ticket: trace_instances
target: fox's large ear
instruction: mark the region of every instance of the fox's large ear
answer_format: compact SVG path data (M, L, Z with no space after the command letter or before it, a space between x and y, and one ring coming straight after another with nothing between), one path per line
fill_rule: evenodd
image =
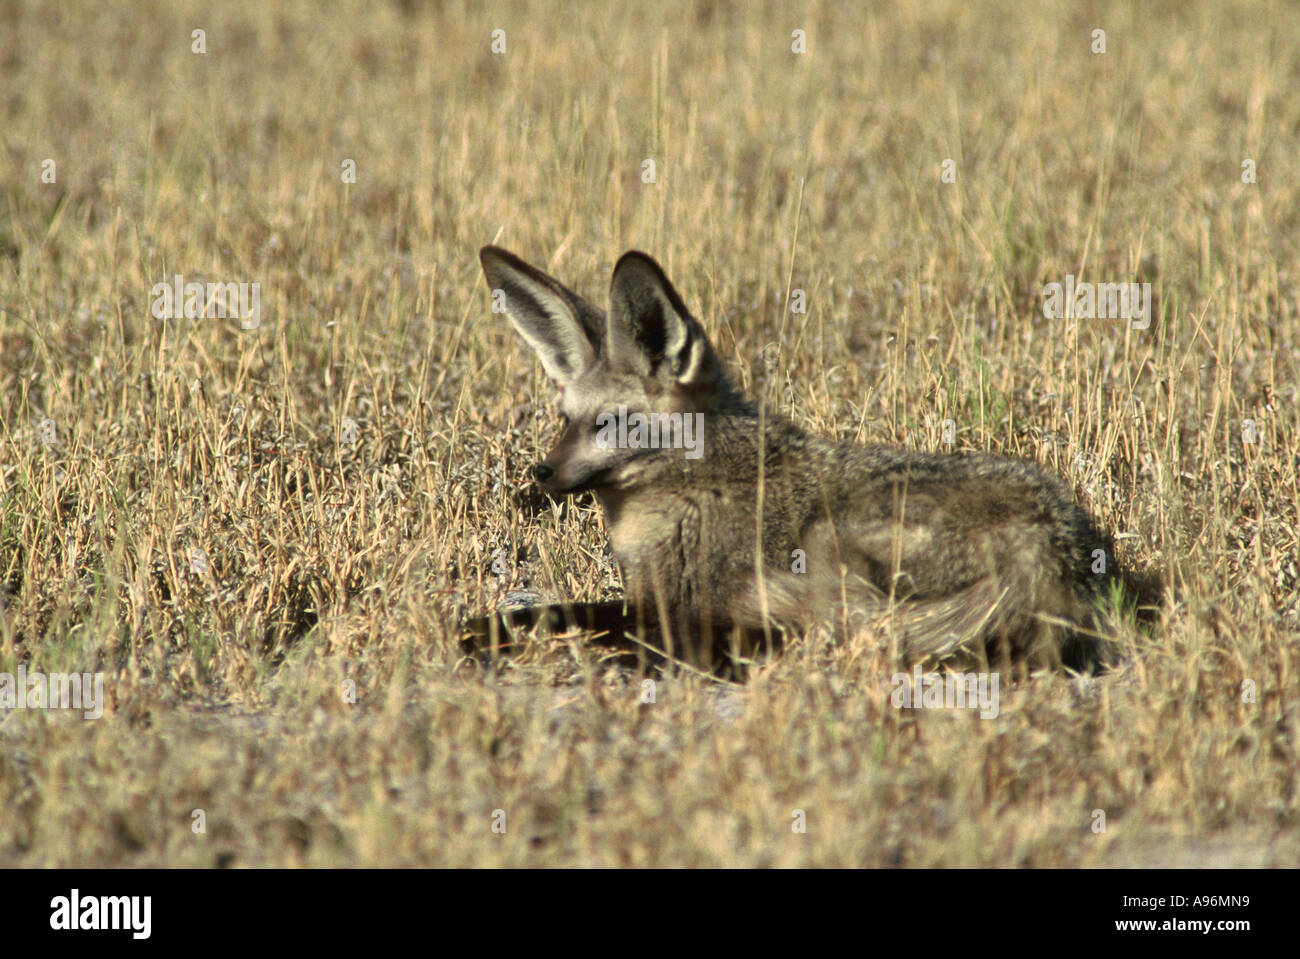
M500 296L513 325L538 355L548 375L558 383L565 384L578 376L594 364L600 351L605 319L604 314L553 278L499 247L485 246L480 250L480 260L495 303Z
M607 350L611 359L643 375L668 377L682 384L690 384L709 373L711 349L703 332L658 264L650 256L631 250L620 258L613 272L606 335Z

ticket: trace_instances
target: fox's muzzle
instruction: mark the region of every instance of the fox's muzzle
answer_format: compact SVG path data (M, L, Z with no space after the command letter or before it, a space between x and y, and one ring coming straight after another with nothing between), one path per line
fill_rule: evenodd
M607 480L608 474L607 470L585 471L580 473L566 472L546 460L532 467L532 476L548 493L554 496L572 495L602 488Z
M593 488L599 484L604 475L604 463L592 460L592 453L600 452L588 448L586 431L570 422L564 428L557 442L545 459L535 465L531 470L532 476L550 495L559 496L582 492Z

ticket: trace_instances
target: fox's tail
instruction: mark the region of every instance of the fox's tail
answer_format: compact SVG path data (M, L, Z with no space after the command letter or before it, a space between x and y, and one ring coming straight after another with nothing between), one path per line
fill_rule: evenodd
M596 646L618 652L630 664L635 661L659 667L670 658L664 651L663 637L653 610L642 610L622 600L596 602L571 602L502 608L493 613L470 617L460 622L461 648L466 653L488 661L496 656L517 654L527 645L535 632L557 635L578 631L588 634L584 640Z
M734 679L743 679L747 668L747 655L761 648L778 649L782 638L760 628L741 628L742 640L739 646L732 646L729 625L715 629L712 637L699 635L705 631L697 626L692 636L670 638L671 631L664 629L652 604L639 607L623 600L596 602L572 602L514 607L464 619L460 625L462 651L488 661L495 656L515 654L527 645L535 630L553 635L579 631L587 634L586 642L621 654L620 659L630 665L635 663L656 668L675 662Z

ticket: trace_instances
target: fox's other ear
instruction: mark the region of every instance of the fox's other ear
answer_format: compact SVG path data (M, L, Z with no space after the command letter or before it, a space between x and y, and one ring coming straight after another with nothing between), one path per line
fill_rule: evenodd
M504 295L504 304L513 325L538 355L548 375L558 383L565 384L578 376L594 364L600 351L605 321L604 314L553 278L531 266L509 252L494 246L484 246L480 252L480 259L492 296Z
M658 264L646 254L631 250L620 258L613 272L605 340L610 358L646 376L666 376L682 384L690 384L709 373L711 349L703 332Z

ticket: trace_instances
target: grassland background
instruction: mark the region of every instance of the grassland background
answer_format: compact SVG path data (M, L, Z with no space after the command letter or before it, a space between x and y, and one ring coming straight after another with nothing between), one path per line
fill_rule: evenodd
M108 704L101 720L28 709L0 715L0 865L1296 865L1300 606L1297 600L1300 10L1286 2L1008 3L905 0L867 3L534 4L18 3L0 7L0 669L103 670ZM556 428L555 392L485 292L475 252L498 241L603 303L612 262L632 246L660 258L746 389L810 428L850 440L938 450L944 419L957 424L957 447L1028 456L1065 475L1135 567L1166 578L1163 611L1150 635L1118 624L1125 664L1098 680L1041 675L1004 691L999 718L890 708L890 661L868 637L838 648L811 637L738 688L686 675L662 677L650 706L638 681L577 640L553 640L492 671L461 654L455 622L521 588L549 599L617 596L619 583L594 502L549 503L527 477ZM1151 278L1159 305L1151 328L1042 317L1041 287L1070 273L1099 282ZM156 321L150 287L173 276L262 284L262 325L248 332L236 320ZM807 291L807 315L786 310L789 289Z

